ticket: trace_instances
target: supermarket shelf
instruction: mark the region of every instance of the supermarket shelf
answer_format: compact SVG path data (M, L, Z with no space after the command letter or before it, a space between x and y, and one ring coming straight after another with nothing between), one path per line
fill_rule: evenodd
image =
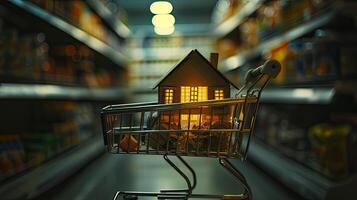
M96 137L79 145L49 161L33 169L19 177L15 177L6 182L0 186L0 194L3 199L31 199L46 191L52 187L59 183L73 174L86 164L97 156L104 152L104 146L101 137Z
M181 48L177 47L158 47L156 48L132 48L131 51L131 55L135 55L131 59L131 61L154 60L180 60L191 51L193 50L193 47L185 47ZM199 47L199 51L204 54L208 54L213 50L210 48L205 48Z
M119 37L128 38L131 33L130 29L122 22L117 19L113 19L112 12L99 1L95 0L87 0L86 2L104 21L109 24L109 25Z
M240 9L232 16L228 19L222 23L218 25L216 29L215 30L215 34L223 36L226 35L231 32L242 23L245 19L247 17L254 13L261 5L264 1L262 0L253 0L249 1Z
M103 55L121 67L126 67L126 56L105 43L76 27L70 24L58 17L44 10L39 7L28 1L20 0L9 0L12 4L39 18L45 21L56 28L64 32L79 41L86 45L97 52Z
M261 102L266 103L270 103L291 104L329 104L332 100L335 93L335 88L266 88L262 93Z
M330 104L335 93L335 88L266 88L262 93L261 102L266 103L270 103L293 104ZM133 90L133 94L155 94L158 92L149 88L145 89L146 88L138 88Z
M72 87L67 86L51 85L29 84L21 84L5 83L0 85L0 99L55 99L78 100L116 100L125 98L129 96L129 91L121 88L100 89L98 88Z
M337 182L326 179L316 172L294 161L287 158L279 152L269 147L262 142L253 139L250 144L248 159L264 170L284 184L305 198L310 199L350 199L355 196L355 189L357 186L357 176L352 177L347 180Z
M290 41L298 38L309 32L326 24L331 21L331 19L335 16L335 12L328 12L309 21L286 32L282 34L275 36L270 39L266 40L256 47L250 50L244 51L234 56L228 58L222 61L220 71L227 72L235 69L247 62L249 60L257 57L264 53L275 46L285 41Z

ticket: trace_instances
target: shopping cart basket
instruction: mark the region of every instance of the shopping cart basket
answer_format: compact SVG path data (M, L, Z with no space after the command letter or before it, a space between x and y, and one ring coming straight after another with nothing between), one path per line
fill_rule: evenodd
M261 93L263 89L272 77L276 77L280 70L280 64L273 60L269 60L261 66L246 72L245 83L239 90L234 98L219 100L211 100L199 102L166 104L148 103L110 105L102 109L103 138L108 151L115 154L141 154L162 155L165 160L183 177L187 184L187 189L162 190L158 192L145 192L127 191L117 192L114 199L121 196L125 199L136 199L140 196L152 196L161 199L215 198L224 199L252 199L252 194L249 186L243 175L233 165L227 158L246 159L249 142L253 129ZM220 164L241 182L244 187L244 193L237 195L193 194L197 181L195 171L181 156L211 157L218 158ZM192 180L170 160L169 155L176 156L188 169L192 176Z

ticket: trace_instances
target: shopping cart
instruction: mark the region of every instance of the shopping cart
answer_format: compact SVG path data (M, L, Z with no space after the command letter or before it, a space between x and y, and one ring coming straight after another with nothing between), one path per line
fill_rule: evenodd
M280 64L273 60L269 60L261 66L246 72L245 83L239 90L234 98L219 100L211 100L199 102L166 104L148 103L110 105L102 109L103 138L108 151L115 154L143 154L160 155L186 180L187 189L172 189L155 192L120 191L113 198L117 199L120 195L125 199L136 199L140 196L151 196L160 199L216 198L221 199L252 199L251 189L243 175L227 158L246 159L250 139L253 129L261 93L263 89L272 77L276 77L280 71ZM192 167L184 160L182 156L205 157L218 158L219 163L241 182L244 188L244 193L237 195L194 194L193 191L197 183L196 174ZM192 176L192 180L169 158L170 154L177 157L190 172Z

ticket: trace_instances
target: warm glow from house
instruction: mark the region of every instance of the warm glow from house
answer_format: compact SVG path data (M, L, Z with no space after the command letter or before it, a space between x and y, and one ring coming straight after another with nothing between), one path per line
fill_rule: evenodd
M189 102L195 102L208 100L208 87L204 86L193 87L187 86L182 86L181 89L181 101L182 103ZM199 124L200 116L199 114L190 114L192 115L185 114L181 114L181 126L183 129L187 129L187 128L191 129L196 126L196 128Z
M204 86L193 87L187 86L182 86L181 89L181 102L183 103L187 102L191 102L204 101L208 99L208 88Z
M154 14L167 14L172 12L173 8L172 4L170 2L164 1L157 1L153 3L150 6L150 11Z
M190 87L186 86L182 86L181 89L181 101L182 103L189 102L190 102Z
M208 88L206 87L198 87L198 101L203 101L208 100Z
M222 90L215 90L214 93L214 99L216 100L220 100L224 99L224 91Z
M198 114L190 114L192 115L186 114L181 114L181 122L180 122L182 130L183 129L193 129L194 127L198 127L199 125L200 115Z
M164 96L165 94L164 100L165 104L168 104L173 103L173 89L165 89L165 91Z
M198 87L191 87L190 100L192 102L197 102L198 100Z

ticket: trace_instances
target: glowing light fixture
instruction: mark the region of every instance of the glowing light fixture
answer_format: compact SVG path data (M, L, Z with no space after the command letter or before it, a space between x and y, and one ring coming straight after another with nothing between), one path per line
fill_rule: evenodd
M154 14L168 14L172 12L173 8L173 7L170 2L164 1L155 1L157 2L153 2L150 7L150 11Z
M154 29L155 33L159 35L169 35L173 33L175 29L175 27L174 26L166 27L156 27L155 25Z
M152 19L152 24L156 27L170 27L174 25L175 21L175 19L173 15L169 14L160 14L158 15L154 15Z

